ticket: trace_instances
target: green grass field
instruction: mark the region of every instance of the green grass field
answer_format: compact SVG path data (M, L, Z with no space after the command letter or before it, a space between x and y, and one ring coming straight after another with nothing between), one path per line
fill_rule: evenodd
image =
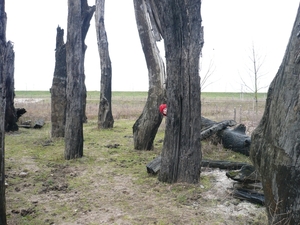
M229 92L205 92L201 93L201 98L222 99L226 98L233 99L243 99L241 98L249 99L253 99L253 93L249 93ZM15 91L16 97L17 98L49 98L52 96L51 95L50 91ZM147 92L131 92L119 91L115 91L113 92L112 93L112 97L115 98L133 98L131 97L140 98L147 98ZM87 99L99 99L100 95L100 91L88 91L87 94ZM266 97L266 93L258 93L258 98L261 99L265 99Z

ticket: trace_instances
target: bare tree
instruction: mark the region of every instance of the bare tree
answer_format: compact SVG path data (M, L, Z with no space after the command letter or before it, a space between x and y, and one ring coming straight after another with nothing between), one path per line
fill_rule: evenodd
M300 51L300 37L299 33L300 15L300 4L299 6L296 18L283 60L279 69L269 88L267 98L264 114L260 123L251 136L251 146L250 155L254 164L261 175L264 192L269 224L286 224L293 225L300 224L300 191L299 187L300 181L300 94Z
M84 57L86 48L84 41L90 24L90 20L95 10L95 6L89 7L86 0L68 0L68 25L66 49L67 77L66 97L67 103L65 133L65 159L72 159L84 156L83 155L83 131L84 113L86 94L86 90L84 82L85 78L84 73Z
M101 74L100 98L98 116L98 128L112 128L114 123L113 114L112 116L111 98L112 100L111 86L112 72L110 56L109 57L108 42L105 28L104 19L104 12L105 0L96 0L96 9L95 18L97 37L98 47L98 51L100 56Z
M209 62L208 66L206 70L203 70L203 59L201 60L200 58L199 74L200 72L201 80L200 84L201 88L202 93L204 89L211 85L211 84L215 82L211 80L212 76L215 71L215 65L213 59L211 58Z
M267 87L268 86L261 86L260 83L261 78L265 75L262 70L263 65L265 60L265 58L258 54L254 45L253 43L249 57L250 62L248 67L247 70L250 80L250 81L244 77L241 77L241 81L243 86L245 87L247 91L249 91L254 94L253 95L255 102L255 107L257 111L258 97L258 92L263 89Z
M201 26L201 17L200 12L201 4L201 0L151 0L151 7L155 16L155 20L164 40L164 44L166 53L167 89L167 96L168 114L166 120L166 127L164 143L162 153L161 169L159 175L159 180L165 182L171 183L176 182L198 183L200 178L201 146L200 140L201 126L200 82L199 71L199 59L203 44L203 30Z
M164 102L165 90L164 86L165 76L164 64L162 59L160 56L156 41L161 40L161 37L154 22L153 14L150 6L146 0L134 0L134 5L136 21L140 39L145 57L148 70L148 77L149 83L148 98L142 113L133 126L134 148L138 150L151 150L153 147L153 142L160 124L161 124L162 118L158 110L160 104Z

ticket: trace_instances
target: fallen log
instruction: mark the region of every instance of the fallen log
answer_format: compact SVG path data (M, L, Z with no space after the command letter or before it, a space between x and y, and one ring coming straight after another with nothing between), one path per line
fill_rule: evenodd
M244 165L240 170L228 171L226 174L227 177L237 182L233 187L232 196L239 199L248 201L249 202L257 204L264 205L264 195L261 181L261 177L259 173L255 170L254 166L250 165Z
M33 128L38 129L42 128L44 126L45 122L43 119L38 119L37 121L36 119L34 126L33 124Z
M201 117L202 127L200 138L202 140L206 139L211 136L215 134L222 138L223 142L223 136L226 144L231 140L233 141L230 145L226 145L227 148L231 147L238 151L239 147L243 145L244 137L241 139L240 137L243 132L245 127L244 125L240 125L234 129L228 129L228 126L233 126L237 123L233 120L227 120L219 122L215 122L206 118ZM146 165L147 171L148 173L155 174L160 170L161 156L154 159ZM225 169L239 169L242 165L239 167L236 165L232 165L228 162L215 161L213 164L211 160L209 163L212 168L214 164L216 169L221 167ZM245 153L249 155L249 149L241 148L240 152ZM226 132L221 132L226 129ZM204 163L206 162L203 160L201 161ZM230 162L233 163L235 162Z
M239 182L244 184L255 183L261 182L261 178L259 173L256 171L254 166L248 164L243 166L238 170L232 171L228 171L226 174L227 177L231 179Z
M33 125L31 120L30 120L22 122L19 126L19 127L24 128L28 128L28 129L30 128L39 129L43 127L45 123L43 119L38 119L38 121L37 119Z
M248 164L240 162L227 161L217 160L209 160L203 159L201 162L201 167L217 168L221 169L230 170L237 170L242 168L243 166L247 166Z
M217 160L213 160L203 159L201 162L201 167L217 168L221 169L232 170L236 170L240 169L244 166L246 166L249 164L238 162L225 161ZM161 164L161 156L158 156L146 165L147 172L151 174L156 174L159 172Z
M250 202L253 203L257 204L264 205L265 201L264 194L249 190L250 189L234 189L232 193L233 196L241 200L245 200Z
M228 126L232 126L236 125L236 122L233 120L228 120L224 121L215 123L210 126L203 129L201 131L200 139L203 140L222 130L226 129Z
M236 125L236 122L232 120L228 120L220 122L219 123L208 119L204 117L201 117L201 121L202 125L201 135L202 135L204 140L210 137L216 133L215 137L217 137L217 141L214 142L216 143L220 143L222 144L224 148L249 156L250 147L251 143L251 137L247 135L246 134L246 128L244 124L240 124L236 127L232 129L233 128L228 128ZM210 131L215 129L212 127L217 127L216 130L218 132L212 132ZM221 126L224 125L223 127Z
M221 142L224 148L229 149L235 152L238 152L247 156L249 156L250 147L251 143L251 137L245 134L246 129L245 125L241 124L236 127L237 128L231 129L227 128L222 130L217 133L217 135L221 140Z

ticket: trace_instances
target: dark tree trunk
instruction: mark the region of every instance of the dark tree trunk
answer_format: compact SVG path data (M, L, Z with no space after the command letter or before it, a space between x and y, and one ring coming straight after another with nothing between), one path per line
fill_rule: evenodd
M66 49L67 77L66 97L67 101L66 115L65 136L65 159L72 159L84 156L83 155L83 131L84 111L86 91L84 83L85 78L84 75L84 55L86 47L84 44L84 40L89 26L89 22L94 12L91 7L88 7L86 0L68 0L68 27Z
M67 78L66 57L66 46L63 39L64 35L64 30L59 27L57 29L56 43L55 64L54 78L53 78L51 90L51 137L64 137L65 132L66 110L66 82Z
M168 115L166 119L166 127L164 143L162 153L162 159L161 170L159 176L160 181L173 183L174 182L198 183L200 178L201 144L200 140L201 126L200 82L199 71L199 59L203 43L200 11L201 1L197 0L177 1L179 0L153 0L151 6L156 16L156 20L164 39L164 44L166 53L167 75L167 95Z
M89 30L91 18L92 18L96 8L95 5L91 6L88 6L88 4L87 0L81 0L81 5L82 9L81 14L82 12L82 25L81 23L82 28L82 32L83 50L83 60L85 57L85 52L87 48L87 47L84 43L88 30ZM86 109L86 102L87 92L85 83L84 81L82 94L83 108L83 122L85 123L87 122ZM85 76L84 74L84 78L85 80Z
M276 75L269 88L266 103L265 111L260 123L253 133L250 154L256 168L261 173L265 199L265 203L267 210L269 220L269 224L288 224L293 225L300 224L300 190L299 186L300 182L300 89L300 55L299 51L300 47L300 37L299 33L300 15L300 8L298 8L298 12L287 48L281 65Z
M7 64L6 60L7 45L12 45L6 43L6 23L7 19L5 9L5 0L0 0L0 59L1 57L0 64L0 224L6 225L6 211L5 188L5 141L4 143L5 135L5 122L6 100L6 87L5 83L6 71Z
M103 128L105 129L113 127L114 121L112 114L111 100L112 98L111 89L112 71L111 64L108 47L108 42L105 28L104 19L104 12L105 0L96 0L96 8L95 19L97 36L99 56L100 56L101 74L100 100L99 106L98 117L98 129Z
M16 131L19 129L17 123L18 119L16 110L14 106L14 99L15 95L14 88L14 62L15 54L14 56L13 46L11 42L8 42L6 46L5 57L4 61L5 61L4 69L5 77L6 98L6 102L5 121L5 131L7 132L12 131Z
M68 0L68 28L66 48L67 78L66 96L67 102L66 114L65 137L65 159L72 159L84 156L83 155L83 124L86 120L85 112L86 98L86 90L84 82L85 81L84 68L84 59L86 47L84 42L89 26L90 21L95 10L95 6L89 7L86 0Z
M150 24L147 19L152 16L152 12L150 7L145 0L134 0L134 4L136 20L138 30L140 39L145 57L148 70L149 87L148 94L148 98L142 113L138 119L133 126L134 149L141 150L151 150L153 147L153 143L158 129L160 125L162 120L162 115L158 112L159 105L165 101L164 98L165 93L164 90L164 86L165 74L163 61L160 56L158 48L156 44L157 39L156 38L160 36L153 32L157 29L150 29L156 25L154 24Z
M65 138L65 159L72 159L84 156L83 155L83 101L82 94L84 90L84 57L83 49L84 49L82 37L81 16L81 8L82 8L80 0L68 0L68 27L66 49L67 75L67 83L66 94L67 104L66 115Z

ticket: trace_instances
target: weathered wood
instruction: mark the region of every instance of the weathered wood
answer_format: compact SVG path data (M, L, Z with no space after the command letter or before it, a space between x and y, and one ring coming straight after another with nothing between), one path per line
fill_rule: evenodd
M223 147L242 154L249 156L250 147L251 143L251 137L245 134L246 129L245 125L241 124L234 128L228 128L233 125L233 126L236 125L235 121L231 120L219 122L219 123L208 119L208 118L201 117L202 127L201 133L205 131L206 131L205 137L204 135L202 139L210 138L213 134L217 134L213 137L217 137L214 143L220 143L224 146ZM224 124L223 129L222 128L222 124ZM213 131L212 133L210 130L211 128ZM228 126L226 126L226 123L228 123ZM219 124L221 125L216 125Z
M300 21L300 4L297 13L288 44L282 62L276 75L271 83L268 91L264 114L259 124L252 134L252 139L250 156L255 166L261 175L264 188L265 200L269 220L269 224L279 224L300 225L300 190L299 186L300 182L300 78L300 65L299 61L300 37L299 27Z
M236 122L232 120L228 120L224 121L212 124L211 126L207 127L206 128L201 130L201 137L200 135L201 140L203 140L222 130L223 130L229 126L233 126L236 125Z
M254 166L250 165L244 165L237 171L238 170L232 171L228 171L226 174L226 176L236 181L244 183L254 183L261 182L261 178L259 173L256 170Z
M166 119L166 127L164 143L162 151L162 157L161 168L158 179L161 181L171 183L177 182L198 183L200 178L201 146L200 140L201 126L201 97L199 70L199 59L201 54L203 43L203 30L201 24L201 2L197 0L178 1L170 7L170 2L166 0L153 0L152 2L156 7L151 6L152 10L158 10L158 12L152 14L158 17L154 20L159 21L161 34L164 40L166 63L166 73L168 77L166 82L167 94L168 115Z
M108 46L108 42L106 32L104 20L105 20L104 14L105 4L105 0L96 0L96 10L95 14L96 30L98 47L98 51L100 56L101 76L100 95L100 100L98 114L98 129L104 129L113 128L114 121L112 113L111 101L112 99L111 88L112 72L111 63Z
M67 70L66 65L66 46L64 42L64 30L57 26L56 44L55 55L55 65L54 74L52 82L52 86L50 90L51 94L51 137L64 137L65 132L66 110L66 103L67 105L66 96Z
M5 122L5 130L6 132L13 131L17 131L18 129L17 120L17 116L16 111L14 105L14 99L15 95L14 88L15 90L14 83L14 62L15 56L13 48L13 44L11 42L7 42L6 44L5 51L3 59L5 63L3 68L4 70L4 84L6 88L5 97L6 101Z
M7 224L6 213L5 185L5 128L5 123L6 101L6 87L5 82L8 63L6 59L7 52L6 31L6 25L7 19L5 9L5 0L0 0L0 60L0 116L0 224Z
M265 205L265 199L264 194L255 191L249 190L251 189L237 188L239 189L234 189L232 193L230 194L236 198L243 200L245 200L252 203L256 204Z
M260 174L256 171L255 167L251 165L245 165L238 170L234 170L226 172L226 176L231 179L238 182L234 184L232 193L231 193L233 197L243 200L249 201L249 202L257 204L264 205L264 197Z
M86 94L84 68L84 59L86 47L84 41L90 24L90 20L95 10L95 6L91 7L88 6L87 0L82 0L80 1L68 1L68 27L66 48L67 78L66 97L67 101L65 131L65 159L69 160L83 156L83 123L86 119L85 112L86 98Z
M159 172L161 164L161 156L158 156L146 165L147 172L151 174L157 174Z
M34 126L33 124L33 128L38 129L43 127L45 123L46 122L42 119L38 119L37 121L36 119Z
M224 148L229 149L235 152L238 152L247 156L249 156L250 147L251 143L251 137L245 134L246 127L242 124L239 124L236 128L232 129L228 128L221 131L217 134L220 138L222 144Z
M82 12L83 8L82 3L84 1L68 1L68 25L66 49L67 75L66 97L67 101L66 115L65 134L65 159L72 159L84 156L83 155L83 113L84 109L83 105L84 77L84 44L82 38Z
M211 160L203 159L201 162L201 167L217 168L221 169L230 170L235 170L240 169L244 166L248 165L248 164L240 162L227 161L219 160Z
M229 170L227 169L234 170L240 169L244 166L248 165L249 164L238 162L225 161L217 160L213 160L203 159L201 162L201 167L205 167L214 168L224 169ZM161 156L158 156L147 164L146 167L148 173L152 174L156 174L159 172L161 164Z
M201 121L204 121L205 127L201 132L200 136L200 140L206 139L219 131L225 129L229 126L233 126L237 123L236 122L232 120L228 120L217 123L203 117L201 117ZM210 162L210 166L212 167L214 166L220 168L220 167L227 168L241 168L238 166L242 166L241 164L237 165L233 163L218 161L214 161L216 162L202 160L203 165L207 166ZM160 170L161 156L159 156L147 164L146 168L147 168L148 173L156 174Z
M153 33L153 28L156 31L155 24L149 24L149 19L151 16L151 9L146 0L134 0L134 6L136 22L142 49L145 56L148 73L149 87L147 100L142 113L133 125L133 131L134 149L139 150L149 150L153 149L153 142L154 140L163 117L158 112L159 105L165 101L165 92L164 88L165 76L164 63L160 55L159 50L156 44L156 41L159 35Z

